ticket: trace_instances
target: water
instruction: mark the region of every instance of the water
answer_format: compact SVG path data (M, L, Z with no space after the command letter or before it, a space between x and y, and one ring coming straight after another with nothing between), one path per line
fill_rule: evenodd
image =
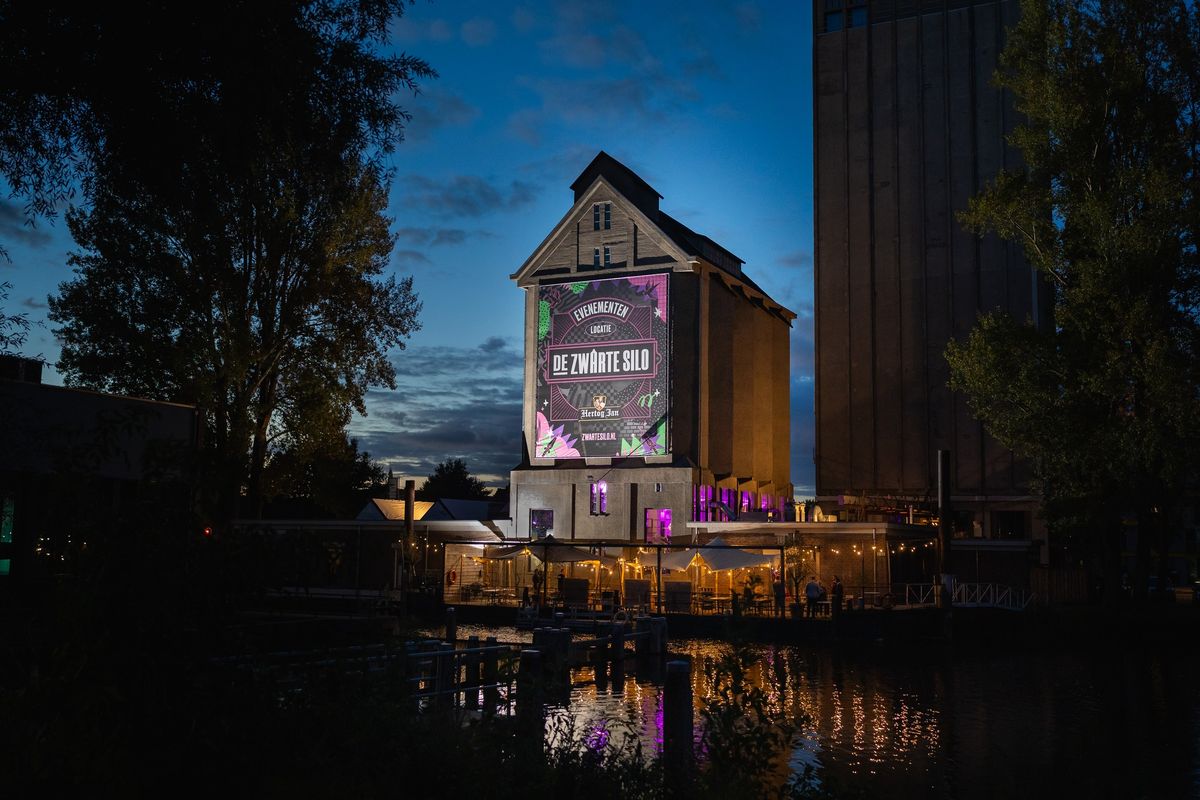
M1030 798L1042 796L1148 798L1200 797L1200 667L1194 654L1124 651L1115 646L1093 652L907 649L846 652L788 646L756 645L753 679L769 689L772 705L800 724L802 733L790 759L795 770L810 762L821 780L843 789L882 792L894 797ZM596 685L590 667L574 671L570 700L551 709L551 730L569 714L577 736L594 740L635 736L647 752L662 749L661 687L652 675L626 675L621 683ZM705 667L716 658L722 645L710 640L673 641L671 651L693 658L693 692L698 706L708 689ZM512 641L511 631L490 632Z

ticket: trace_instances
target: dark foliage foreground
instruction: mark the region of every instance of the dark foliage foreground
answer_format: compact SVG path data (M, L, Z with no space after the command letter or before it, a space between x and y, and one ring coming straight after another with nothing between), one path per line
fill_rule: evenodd
M791 729L768 709L763 692L745 679L748 653L732 651L709 672L721 689L701 710L708 729L701 742L701 762L685 779L664 785L662 763L619 730L588 738L552 719L548 742L526 735L508 718L469 719L457 713L419 713L395 675L365 681L349 661L289 675L216 665L196 643L203 634L161 625L164 605L146 611L146 618L111 624L114 601L75 583L49 593L35 613L6 612L0 715L0 770L20 797L49 791L65 795L135 795L224 792L239 796L454 797L819 797L808 776L788 780L785 760L793 742Z

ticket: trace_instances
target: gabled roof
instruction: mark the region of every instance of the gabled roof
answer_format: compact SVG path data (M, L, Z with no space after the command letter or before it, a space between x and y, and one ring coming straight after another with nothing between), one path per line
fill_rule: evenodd
M403 521L405 517L405 501L373 498L364 507L357 516L356 520L384 520ZM422 520L435 503L429 501L414 501L414 520Z
M658 201L662 196L639 176L623 164L602 150L583 171L570 186L575 195L575 202L579 201L599 176L603 176L611 186L633 202L653 219L655 213L658 209Z
M600 151L571 185L575 203L518 270L509 276L521 286L530 286L539 279L544 260L571 232L571 227L602 187L609 187L615 194L614 201L629 215L640 232L651 238L676 263L675 270L698 271L697 262L702 261L717 268L730 288L739 287L752 301L760 302L771 312L790 322L796 315L773 300L742 271L743 260L709 238L692 230L657 207L662 196L636 173L604 151ZM554 274L574 271L556 267Z

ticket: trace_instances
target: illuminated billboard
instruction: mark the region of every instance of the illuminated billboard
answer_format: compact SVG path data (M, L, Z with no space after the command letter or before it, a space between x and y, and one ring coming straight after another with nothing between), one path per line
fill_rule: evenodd
M538 286L538 337L536 391L536 438L533 458L549 459L667 455L669 451L667 416L669 397L668 275L654 274Z

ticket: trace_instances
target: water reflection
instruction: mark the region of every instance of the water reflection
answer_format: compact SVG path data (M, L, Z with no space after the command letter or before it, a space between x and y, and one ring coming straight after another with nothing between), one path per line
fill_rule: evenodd
M986 653L970 655L921 651L853 653L758 645L750 679L767 690L771 705L801 723L799 741L789 761L794 770L812 763L823 781L842 787L884 788L909 796L1029 797L1049 794L1136 797L1200 796L1200 689L1185 658L1134 652L1120 655ZM568 701L549 711L550 721L572 719L576 733L603 730L617 743L636 740L648 752L662 751L662 698L658 674L607 674L593 665L575 671ZM693 695L698 709L710 692L711 670L722 646L712 641L674 642L674 651L693 660Z

